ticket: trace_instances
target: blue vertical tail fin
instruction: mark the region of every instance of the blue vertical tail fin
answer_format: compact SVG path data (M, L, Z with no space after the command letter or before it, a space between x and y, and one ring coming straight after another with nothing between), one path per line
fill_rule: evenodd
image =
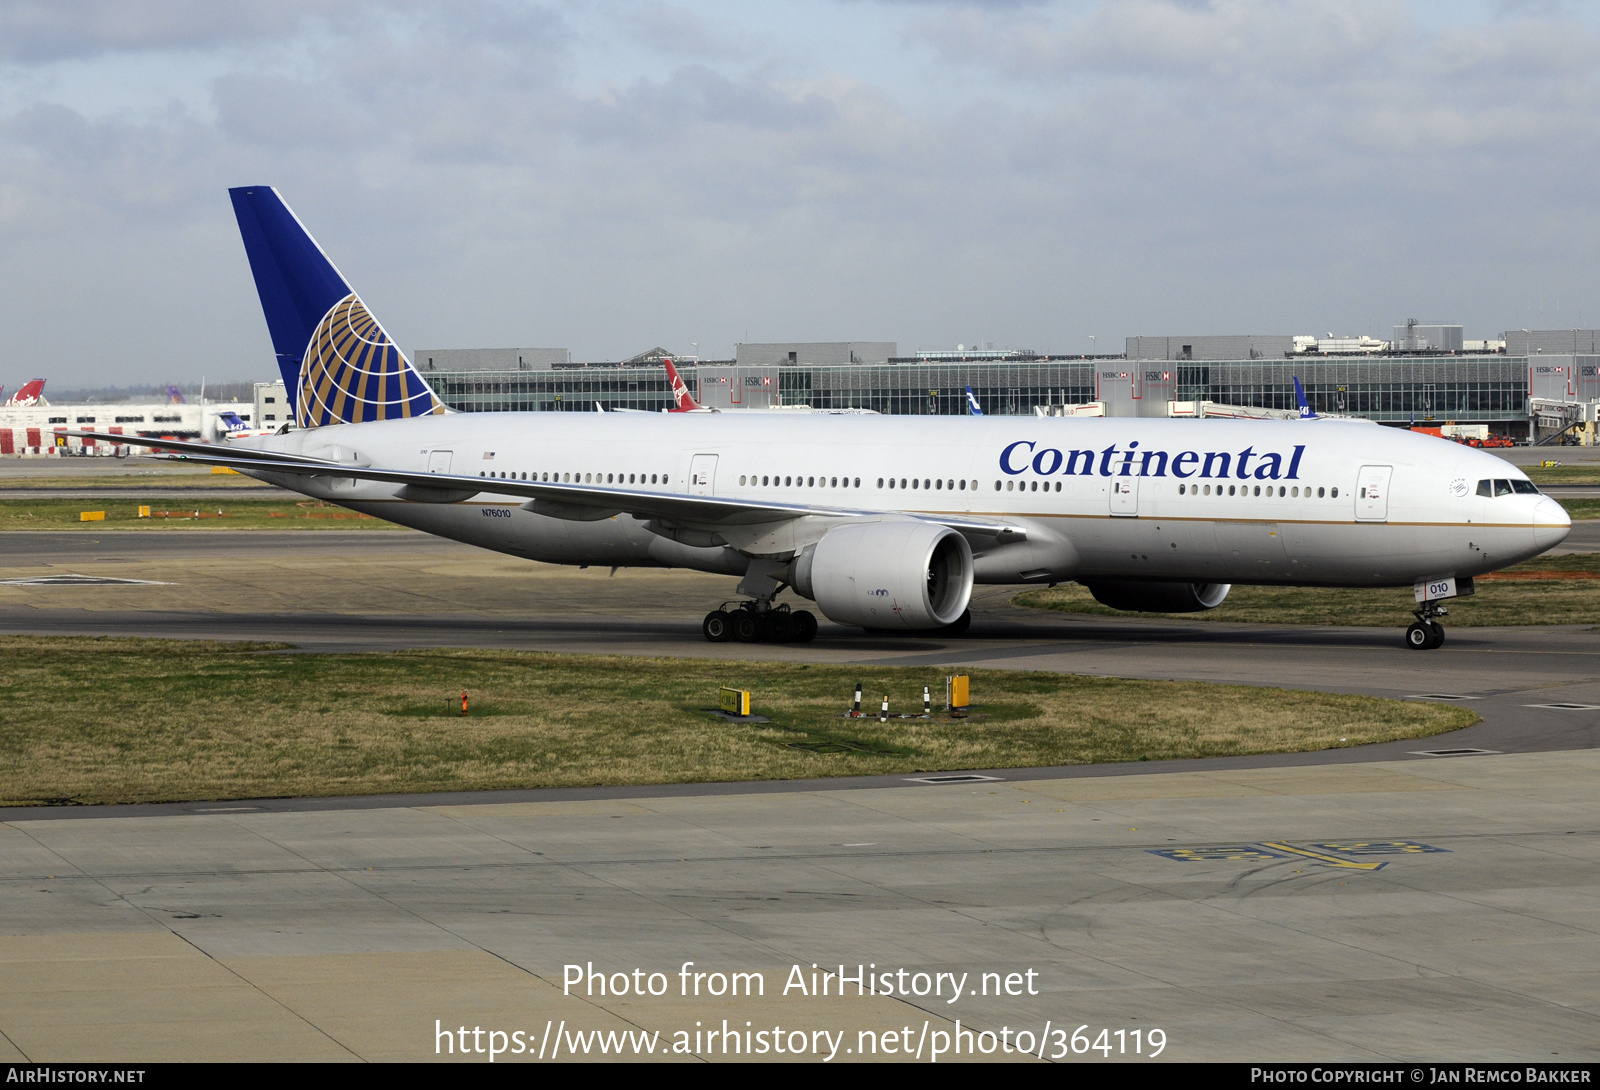
M1301 419L1315 419L1318 415L1313 411L1297 376L1293 376L1294 388Z
M395 419L443 413L447 410L274 189L265 185L229 190L295 421L301 427Z
M983 416L984 414L970 385L966 385L966 397L969 415L974 416Z

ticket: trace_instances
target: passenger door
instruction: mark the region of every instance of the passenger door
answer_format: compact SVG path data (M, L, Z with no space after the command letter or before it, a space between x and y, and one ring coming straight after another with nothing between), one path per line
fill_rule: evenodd
M430 452L427 471L431 474L440 474L449 475L451 470L451 463L453 452L449 450L435 450Z
M714 480L717 464L718 456L713 454L699 454L692 457L689 487L689 493L696 495L714 495Z
M1356 518L1361 521L1386 521L1389 487L1393 470L1391 466L1362 466L1359 474L1356 501Z
M1128 478L1112 478L1110 493L1110 514L1114 516L1138 516L1138 499L1139 477Z

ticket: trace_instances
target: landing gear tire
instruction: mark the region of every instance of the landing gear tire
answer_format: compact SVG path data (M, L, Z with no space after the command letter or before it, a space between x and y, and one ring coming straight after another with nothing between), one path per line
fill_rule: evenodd
M815 617L810 611L801 610L792 614L791 619L794 631L793 638L795 642L811 642L816 636L818 629L818 623Z
M1445 615L1448 611L1445 607L1432 602L1426 602L1412 614L1418 619L1406 629L1405 638L1408 647L1415 650L1428 650L1440 648L1445 643L1445 631L1442 625L1437 622L1436 617Z
M762 633L763 625L760 617L753 612L745 610L739 610L731 616L730 621L733 637L737 642L746 643L754 643L760 640Z
M1408 647L1415 650L1431 650L1442 646L1445 641L1445 631L1441 625L1431 621L1414 623L1407 628L1405 639Z
M720 610L716 610L707 614L702 623L702 631L706 640L710 642L727 642L732 635L731 626L731 620L726 612Z
M795 639L795 616L786 611L776 611L768 615L766 622L766 638L772 642L779 643L787 643Z

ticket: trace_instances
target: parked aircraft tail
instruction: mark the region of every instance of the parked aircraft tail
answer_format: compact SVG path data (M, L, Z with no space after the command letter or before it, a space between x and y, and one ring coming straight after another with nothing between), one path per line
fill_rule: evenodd
M446 412L445 407L273 188L253 185L229 190L297 427L405 418Z
M8 407L24 407L39 404L44 400L42 396L45 383L45 379L33 379L26 383L5 402Z
M1319 415L1313 411L1305 394L1302 386L1297 376L1293 376L1294 388L1301 419L1316 419Z
M685 383L683 382L670 359L663 359L664 364L675 403L675 407L668 412L689 412L704 411L690 394Z
M966 385L966 398L968 407L969 415L974 416L983 416L984 414L970 385Z

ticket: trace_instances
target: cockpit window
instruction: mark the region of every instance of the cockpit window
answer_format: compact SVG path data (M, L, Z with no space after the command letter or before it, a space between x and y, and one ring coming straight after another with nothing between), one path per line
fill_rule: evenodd
M1496 497L1512 494L1512 489L1510 480L1506 479L1495 479L1494 482L1495 493Z
M1492 481L1488 479L1484 479L1477 482L1476 496L1492 498L1493 494L1492 485Z
M1513 479L1511 482L1514 492L1518 494L1538 494L1538 489L1531 481L1518 479Z

